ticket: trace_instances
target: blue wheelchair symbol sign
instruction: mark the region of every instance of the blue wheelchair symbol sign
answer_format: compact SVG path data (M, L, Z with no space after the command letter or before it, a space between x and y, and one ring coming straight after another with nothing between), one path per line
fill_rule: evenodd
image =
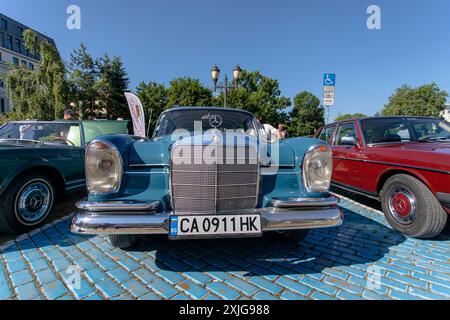
M336 74L324 74L324 86L335 86L336 80Z

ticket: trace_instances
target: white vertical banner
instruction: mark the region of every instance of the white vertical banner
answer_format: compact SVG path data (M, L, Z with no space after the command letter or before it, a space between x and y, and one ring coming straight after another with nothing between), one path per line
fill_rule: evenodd
M130 111L132 118L134 131L134 135L137 136L142 137L146 137L145 128L145 117L142 104L138 97L135 95L131 93L127 92L123 93L125 94L130 110Z

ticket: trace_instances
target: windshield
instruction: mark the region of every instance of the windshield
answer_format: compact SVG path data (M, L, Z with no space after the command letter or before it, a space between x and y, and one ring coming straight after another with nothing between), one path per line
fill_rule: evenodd
M205 131L212 129L215 129L223 131L228 130L232 130L238 133L247 134L255 136L257 135L254 125L254 116L245 112L241 112L233 110L210 110L204 109L194 110L191 109L187 110L174 110L163 114L159 120L154 135L156 137L160 136L171 135L174 131L183 129L193 133L195 129Z
M80 128L78 124L70 123L9 123L0 128L0 142L10 141L19 142L30 142L50 144L57 144L81 147L81 141Z
M361 124L364 136L367 144L388 143L396 142L421 141L443 141L447 142L450 141L450 123L439 119L427 118L422 118L407 117L403 118L379 118L362 120Z

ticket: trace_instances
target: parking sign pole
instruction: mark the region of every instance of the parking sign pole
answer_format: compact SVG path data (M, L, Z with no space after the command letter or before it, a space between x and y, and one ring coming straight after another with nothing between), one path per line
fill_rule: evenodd
M324 74L323 79L324 92L323 97L323 103L326 108L326 124L330 124L330 106L334 105L335 96L336 74Z

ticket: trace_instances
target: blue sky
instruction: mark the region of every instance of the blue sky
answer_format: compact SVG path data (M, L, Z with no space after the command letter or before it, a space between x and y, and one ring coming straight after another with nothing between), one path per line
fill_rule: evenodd
M393 91L404 83L415 86L435 81L443 90L450 91L450 0L389 0L385 1L345 0L274 1L256 0L230 0L224 1L202 0L94 0L0 0L0 12L54 38L64 59L68 59L70 52L84 42L95 57L106 53L121 56L129 74L132 90L141 81L156 81L168 84L176 76L189 76L200 79L205 85L211 85L210 68L215 63L230 76L236 63L249 70L259 70L264 74L279 80L283 95L291 97L304 89L322 97L322 73L337 73L336 104L331 111L331 120L339 113L361 112L372 115L379 111ZM80 5L82 13L82 30L68 30L66 26L66 8L72 4ZM371 4L380 5L382 14L382 30L370 30L366 27L367 7Z

